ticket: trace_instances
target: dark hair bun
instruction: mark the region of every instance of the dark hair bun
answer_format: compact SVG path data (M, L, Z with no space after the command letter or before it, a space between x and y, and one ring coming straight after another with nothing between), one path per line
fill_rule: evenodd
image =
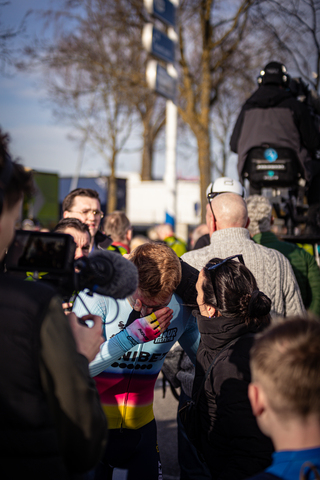
M248 306L248 311L249 317L255 318L256 317L261 317L269 314L271 309L271 301L269 297L268 297L262 292L258 290L254 290L251 296Z
M248 314L249 308L249 304L251 300L251 295L249 294L245 294L240 298L239 305L239 313L241 317L247 317L250 315Z

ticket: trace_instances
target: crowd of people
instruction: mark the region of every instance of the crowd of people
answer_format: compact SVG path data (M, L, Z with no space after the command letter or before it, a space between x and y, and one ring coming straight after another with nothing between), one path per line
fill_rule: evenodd
M0 372L0 453L2 478L11 480L29 476L35 479L114 480L120 478L124 480L163 480L163 475L153 405L155 383L161 370L174 387L180 387L179 409L187 402L193 402L197 411L197 442L187 434L178 414L178 456L182 480L212 479L216 480L320 478L320 270L313 256L294 244L280 241L272 231L272 206L266 197L255 194L246 199L243 185L235 179L223 177L208 186L205 223L194 228L189 243L177 237L171 224L158 225L144 235L134 235L134 226L121 210L104 215L98 193L92 189L76 188L63 199L61 219L52 231L73 237L75 260L102 252L109 262L121 260L125 278L133 270L138 283L116 298L88 289L75 291L66 306L55 290L43 281L27 281L5 271L1 272ZM0 135L0 254L2 262L13 238L24 195L32 194L32 174L10 158L7 135ZM241 130L253 107L249 102L235 128L242 142ZM278 67L271 65L266 70L269 80ZM25 222L25 228L33 229L31 222Z

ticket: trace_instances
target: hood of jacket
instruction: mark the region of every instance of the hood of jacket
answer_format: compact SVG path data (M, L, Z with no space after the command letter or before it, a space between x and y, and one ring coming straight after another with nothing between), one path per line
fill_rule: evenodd
M253 94L246 102L246 106L249 108L268 108L276 106L285 100L292 98L293 96L291 92L272 85L265 85L267 86L262 86L257 89Z
M208 318L195 311L193 313L197 320L198 327L201 337L202 346L209 350L221 350L227 343L248 333L256 333L262 330L265 327L254 325L256 324L246 325L243 321L243 319L235 318L228 318L224 316Z

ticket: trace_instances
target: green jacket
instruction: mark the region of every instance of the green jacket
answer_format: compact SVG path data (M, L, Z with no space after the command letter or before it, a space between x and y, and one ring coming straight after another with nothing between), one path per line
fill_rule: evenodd
M306 309L320 317L320 270L314 257L305 250L295 244L279 240L274 233L270 231L257 234L252 238L255 242L269 248L277 250L287 257L290 262L300 288L302 298Z
M164 241L167 245L171 247L173 251L177 254L178 257L180 257L185 253L187 252L187 245L183 241L179 239L174 236L171 236L166 238L165 237Z

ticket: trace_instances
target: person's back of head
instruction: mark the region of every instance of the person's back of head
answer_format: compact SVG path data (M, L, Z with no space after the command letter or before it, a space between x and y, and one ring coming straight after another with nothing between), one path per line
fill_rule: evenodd
M290 77L287 72L285 65L279 62L273 61L267 64L260 72L258 79L258 86L265 85L275 85L281 87L288 87L290 82Z
M286 319L281 323L268 328L263 335L256 339L251 352L251 359L250 363L253 382L258 382L262 387L271 408L280 419L286 420L297 417L303 419L310 415L315 414L320 422L320 348L320 323L316 320L301 318Z
M159 236L157 232L157 226L152 226L154 227L150 227L147 231L147 236L150 241L158 241L160 240Z
M216 218L216 229L220 230L228 228L246 228L248 222L248 218L246 202L240 195L232 193L224 193L216 196L211 202L211 206L213 211ZM210 213L210 210L207 211ZM210 226L209 229L210 232Z
M133 237L130 243L130 250L132 251L139 246L144 244L146 243L150 243L150 242L149 238L143 235L137 235Z
M203 297L205 304L213 306L220 314L228 318L241 319L247 325L265 326L270 324L270 317L271 301L263 292L259 291L255 278L249 269L240 261L237 261L232 258L223 260L218 258L211 259L204 268Z
M107 236L109 234L114 242L120 242L126 244L130 244L131 237L132 227L129 220L123 211L114 211L106 216L104 220L103 226L103 230Z
M248 227L247 227L252 237L257 234L270 231L271 222L272 216L272 206L267 198L263 196L259 195L251 195L246 200L247 204L248 216L250 220Z
M193 249L198 240L203 236L209 234L209 230L207 225L205 224L201 224L197 226L193 231L190 238L190 245L191 249Z
M177 287L181 280L181 267L179 259L175 252L168 246L164 244L146 243L139 246L132 251L128 258L137 267L139 275L139 289L145 298L151 299L155 297L160 298L165 298L171 295Z
M21 165L12 161L8 148L9 140L9 136L0 130L0 259L2 259L6 249L10 244L13 238L14 234L15 223L19 217L22 204L23 195L32 195L34 191L33 175L31 170L27 170Z
M162 223L164 224L157 225L156 228L155 227L157 233L160 240L165 240L165 239L174 235L174 233L173 229L171 225L167 223Z

